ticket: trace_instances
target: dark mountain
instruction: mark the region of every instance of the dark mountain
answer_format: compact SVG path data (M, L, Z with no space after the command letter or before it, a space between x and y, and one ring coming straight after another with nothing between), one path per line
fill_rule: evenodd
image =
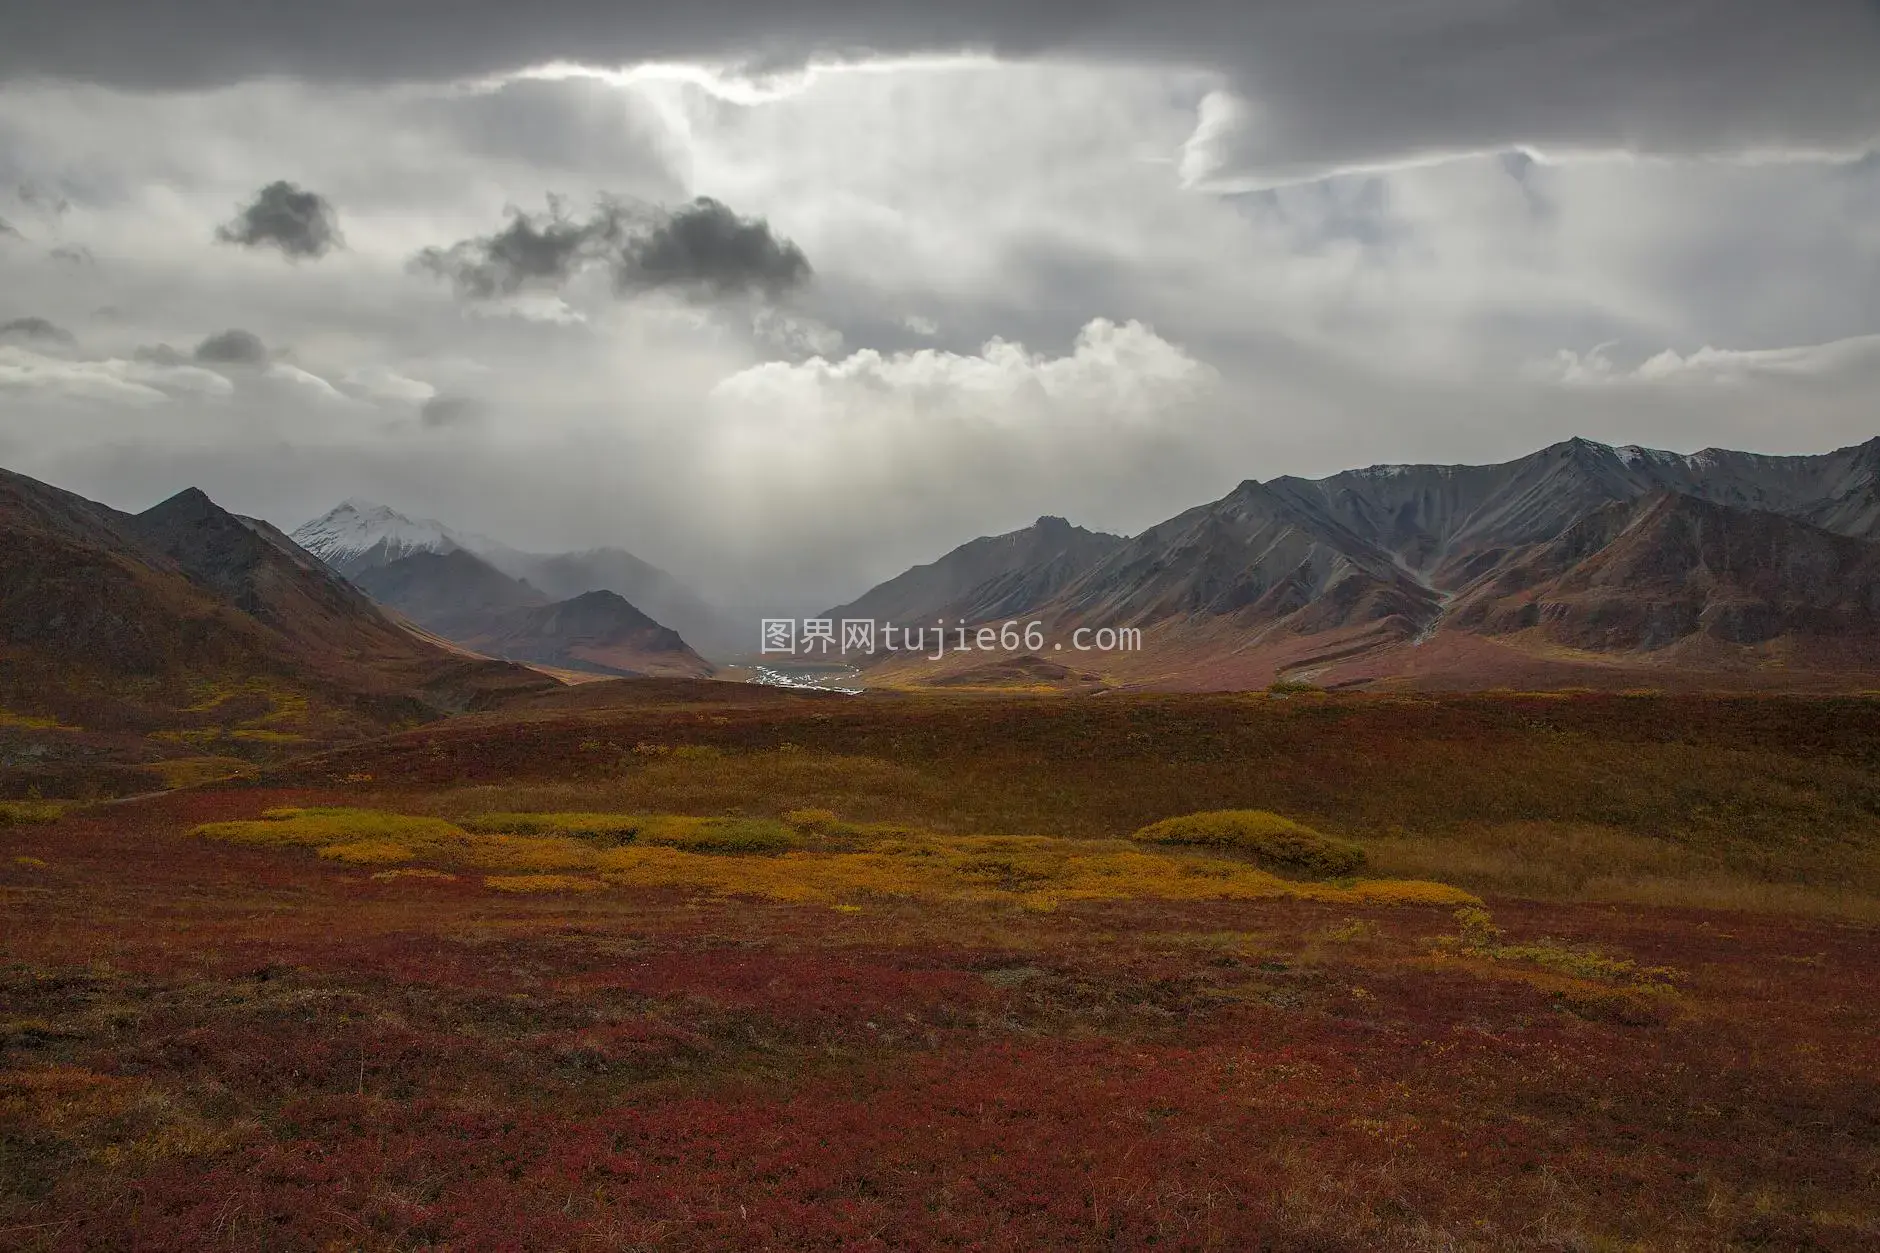
M413 635L385 617L376 606L271 526L231 514L191 489L137 516L127 515L22 476L0 471L0 693L10 706L65 710L79 723L168 726L192 723L237 691L289 693L326 711L320 733L357 732L479 703L501 691L547 687L550 681L513 665L465 656Z
M147 546L169 558L197 585L295 643L308 654L385 660L425 658L433 649L392 622L365 596L269 523L226 512L198 489L190 488L130 519L128 526Z
M493 618L483 631L461 641L481 651L513 659L572 669L632 676L673 677L707 677L713 667L685 644L679 634L657 622L611 591L596 591L554 603L511 611Z
M1173 619L1228 617L1251 628L1285 624L1301 631L1357 624L1392 623L1399 634L1411 634L1437 612L1440 597L1399 566L1387 550L1336 521L1298 509L1264 485L1248 480L1222 500L1192 509L1128 541L1083 575L1048 607L1054 617L1071 623L1136 625Z
M930 564L913 568L875 588L853 602L825 611L822 617L864 619L901 624L929 623L939 619L981 622L1014 617L1043 604L1123 544L1122 538L1077 527L1062 518L1046 516L1019 531L973 540Z
M495 620L513 612L548 604L548 598L525 582L512 578L464 548L445 552L417 551L389 563L358 570L351 582L377 602L394 610L428 630L456 641L487 633Z
M350 499L293 531L292 539L350 580L364 586L371 572L420 555L444 556L460 552L479 558L500 573L539 590L544 602L570 599L592 591L612 591L710 651L729 652L747 646L726 613L707 602L674 576L620 548L600 548L568 553L530 553L429 520L415 520L377 503ZM426 573L428 612L435 614L481 613L474 602L454 607L446 603L453 578L433 579L434 571ZM472 595L487 594L487 585L465 588ZM399 579L416 577L409 571Z
M611 591L707 651L723 654L749 645L745 638L750 632L737 633L724 611L709 603L674 576L619 548L599 548L558 554L493 553L488 558L502 570L541 589L552 600L567 600L594 591Z
M137 536L135 518L21 475L0 471L0 640L9 688L16 692L38 675L81 671L101 675L169 676L191 666L257 665L269 656L272 643L259 623L192 581L175 561L149 547Z
M1698 637L1736 645L1759 645L1783 637L1880 638L1880 544L1847 537L1769 511L1727 507L1664 489L1634 502L1609 505L1588 514L1552 541L1537 546L1471 588L1452 613L1455 627L1495 634L1529 630L1571 647L1601 652L1655 651Z
M519 661L606 673L706 677L713 669L676 634L612 591L594 591L553 602L530 584L505 573L465 548L445 551L417 551L389 563L356 572L352 580L375 599L429 631L483 653Z
M1061 637L1078 626L1140 627L1150 643L1142 655L1106 658L1102 664L1113 680L1185 685L1244 685L1277 674L1351 673L1354 683L1409 672L1447 683L1485 682L1519 650L1570 650L1614 664L1786 665L1785 657L1829 656L1820 666L1851 673L1878 669L1853 642L1871 639L1871 569L1880 544L1880 439L1816 456L1775 456L1710 449L1688 455L1572 439L1510 462L1483 466L1387 465L1311 480L1289 477L1253 482L1112 546L1070 575L1050 558L1012 561L966 596L944 576L965 557L1012 538L983 539L884 584L833 616L882 605L916 620L947 614L975 623L1022 613ZM876 657L900 681L922 669L904 657ZM1002 599L991 593L1004 586L1057 590ZM973 659L958 657L931 670L936 677ZM1445 664L1469 673L1435 675Z

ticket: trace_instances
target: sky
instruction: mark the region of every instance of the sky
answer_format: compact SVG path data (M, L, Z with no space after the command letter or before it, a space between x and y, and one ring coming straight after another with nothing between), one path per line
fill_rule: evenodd
M73 0L0 12L0 465L134 511L188 486L289 529L351 496L533 549L624 546L725 603L831 604L968 539L1055 515L1129 534L1253 479L1381 463L1503 461L1572 435L1676 449L1819 452L1880 434L1880 4L1872 0L1392 0L1059 1L753 0L258 4Z

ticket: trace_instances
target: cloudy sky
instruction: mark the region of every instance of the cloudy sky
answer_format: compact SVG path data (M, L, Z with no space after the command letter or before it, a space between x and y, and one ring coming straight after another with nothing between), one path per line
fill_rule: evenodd
M352 495L538 549L621 544L729 602L828 603L964 540L1052 514L1128 533L1253 478L1379 462L1503 460L1572 434L1665 447L1815 452L1880 434L1880 9L1875 0L1165 0L1159 3L866 0L402 4L72 1L0 14L0 464L133 510L189 485L289 528Z

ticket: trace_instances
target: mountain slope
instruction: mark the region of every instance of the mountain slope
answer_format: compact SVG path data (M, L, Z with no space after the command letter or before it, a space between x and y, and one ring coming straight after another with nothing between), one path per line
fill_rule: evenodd
M1078 527L1061 518L1047 516L1018 531L969 541L930 564L913 568L881 584L854 601L825 611L823 617L861 619L900 624L928 623L940 619L980 622L1020 614L1044 603L1074 579L1115 551L1124 541L1119 537Z
M260 665L270 654L271 642L259 623L192 582L177 563L143 544L132 517L29 478L0 469L0 643L0 663L7 669L12 696L34 676L62 672L145 677L156 683L190 666Z
M461 551L475 556L504 575L541 591L544 602L575 598L592 591L612 591L711 651L731 651L743 644L724 613L667 572L620 548L599 548L565 553L531 553L431 520L415 520L383 505L351 498L293 531L291 539L357 584L366 574L419 554L444 555ZM432 612L448 612L446 582L428 589ZM459 608L468 615L476 606L468 602Z
M435 521L410 519L386 506L350 498L320 517L303 524L290 535L294 542L346 577L384 565L416 553L445 553L469 547L454 531Z
M482 553L497 568L542 590L550 599L567 600L598 590L615 593L660 622L670 625L689 641L712 652L724 653L744 643L726 620L727 615L669 573L620 548L601 548L556 554Z
M1555 642L1598 652L1656 651L1700 637L1733 645L1762 645L1782 637L1873 638L1880 634L1880 544L1843 536L1772 512L1719 505L1669 490L1592 512L1558 538L1513 561L1466 595L1454 613L1455 627L1497 634L1530 629Z
M455 548L447 551L418 551L385 564L365 568L351 576L353 584L381 604L391 608L426 629L453 640L463 640L485 633L495 618L520 610L547 604L549 599L522 581L514 579L466 549Z
M1713 449L1686 454L1570 439L1509 462L1478 466L1388 465L1308 479L1249 480L1223 498L1155 525L1067 579L1047 561L1016 562L998 577L1005 583L1056 588L1048 596L962 597L949 586L950 610L972 622L989 620L1010 604L1062 639L1077 626L1139 627L1147 642L1141 654L1089 659L1110 681L1169 686L1238 686L1290 674L1371 682L1414 673L1416 681L1466 686L1516 674L1557 682L1605 681L1585 667L1696 666L1718 683L1746 682L1746 667L1808 666L1811 684L1880 670L1871 654L1870 572L1880 528L1880 439L1814 456L1780 457ZM896 682L932 681L974 660L966 655L935 664L878 656L872 665ZM868 594L856 605L915 603L931 618L937 597L895 599L936 569L922 566Z
M1386 624L1397 633L1410 634L1437 611L1439 597L1402 569L1384 549L1335 521L1302 511L1265 486L1249 480L1217 502L1190 510L1130 540L1066 589L1047 609L1058 620L1093 625L1138 625L1170 619L1229 617L1250 629L1280 627L1305 631L1355 625Z
M494 617L483 630L462 640L478 650L521 661L630 676L707 678L713 667L684 643L679 634L653 620L615 593L603 590L540 606L519 609Z
M501 692L546 688L551 681L510 664L465 656L414 636L388 619L371 602L269 525L230 515L198 491L187 491L137 516L126 515L30 479L0 470L0 694L9 709L40 709L87 730L201 728L264 715L276 718L241 744L263 743L262 735L321 738L369 733L386 725L478 704Z

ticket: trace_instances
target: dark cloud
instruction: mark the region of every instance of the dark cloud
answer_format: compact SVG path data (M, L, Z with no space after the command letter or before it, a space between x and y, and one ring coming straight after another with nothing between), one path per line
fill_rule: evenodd
M41 187L34 183L28 182L20 185L16 190L16 196L20 203L50 217L62 217L70 211L71 203L68 197Z
M0 216L0 237L24 238L24 236L4 218Z
M264 343L258 336L246 330L235 328L212 335L204 339L194 350L194 360L205 363L253 365L267 363L268 352Z
M572 218L563 199L550 195L548 213L534 216L512 208L508 225L492 235L461 241L447 248L427 247L412 260L413 267L449 279L463 295L480 299L512 294L530 286L558 287L585 266L601 258L618 245L626 230L621 204L603 200L589 220Z
M95 263L95 258L88 248L81 245L61 245L51 249L49 254L52 259L68 264L77 265L89 265Z
M0 339L13 338L71 345L76 342L72 333L42 317L27 316L0 323Z
M808 280L812 269L798 245L778 238L763 219L741 217L717 200L700 197L663 218L644 234L631 239L616 261L616 283L623 290L675 287L700 289L723 296L759 290L773 297Z
M291 259L318 258L342 243L333 206L322 196L285 181L276 181L261 188L251 203L241 209L236 218L216 231L217 240L247 247L275 247Z
M425 400L420 409L420 421L426 428L439 428L460 424L480 416L483 407L480 402L467 397L441 395Z
M673 211L619 198L603 198L588 218L571 216L564 200L551 196L547 213L536 216L512 209L507 226L492 235L458 242L448 248L427 248L412 259L414 268L446 278L466 297L487 299L533 287L556 288L591 266L606 267L620 293L668 289L701 296L723 296L759 293L773 298L807 281L812 269L799 246L777 237L764 219L742 217L718 201L703 196Z
M1193 155L1192 171L1273 184L1366 164L1459 150L1601 146L1672 154L1768 149L1865 149L1880 135L1880 95L1871 88L1880 55L1880 7L1871 0L1669 0L1564 4L1556 0L1170 0L1157 6L1086 0L957 0L943 5L905 0L700 0L680 6L646 0L465 0L440 22L432 5L336 0L320 5L258 5L249 0L198 0L184 8L130 0L74 0L62 5L14 5L0 25L0 77L52 76L140 87L183 88L282 75L327 82L450 81L557 61L604 65L693 58L775 69L826 56L978 50L1017 56L1088 56L1213 67L1255 104L1238 121L1222 110Z

